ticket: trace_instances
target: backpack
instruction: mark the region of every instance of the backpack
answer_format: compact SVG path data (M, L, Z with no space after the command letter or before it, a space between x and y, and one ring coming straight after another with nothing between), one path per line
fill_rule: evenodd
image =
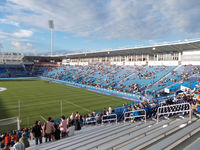
M200 114L200 105L197 106L197 110Z

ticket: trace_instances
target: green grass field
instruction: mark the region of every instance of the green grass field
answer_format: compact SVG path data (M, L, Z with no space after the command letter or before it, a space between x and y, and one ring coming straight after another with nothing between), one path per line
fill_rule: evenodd
M60 84L50 82L49 84L47 81L36 79L17 79L13 80L0 80L0 86L8 89L0 93L0 119L8 118L10 117L14 117L18 115L18 100L20 100L21 108L21 127L28 127L33 124L35 120L41 120L40 114L46 118L50 116L54 119L60 118L61 111L60 106L60 102L62 99L63 107L63 113L66 117L73 112L79 111L82 114L88 113L94 110L101 110L110 106L114 107L122 105L124 103L129 103L133 101L124 100L120 98L109 96L97 93L82 89L72 87Z

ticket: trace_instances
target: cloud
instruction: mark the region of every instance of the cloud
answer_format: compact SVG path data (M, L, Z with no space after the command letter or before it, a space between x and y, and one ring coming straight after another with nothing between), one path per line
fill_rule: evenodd
M4 32L1 32L0 30L0 39L2 39L11 38L12 36L12 34Z
M20 39L20 41L25 40L22 38L28 38L32 36L33 35L33 31L29 30L20 29L19 31L13 33L1 32L0 30L0 39L4 39L15 40L19 41Z
M183 0L179 1L171 0L143 0L145 1L137 0L109 0L111 1L103 0L99 1L85 0L63 0L59 1L51 0L30 0L26 1L22 0L8 0L7 8L16 13L6 15L6 17L14 22L19 21L31 25L47 29L48 27L48 20L53 19L55 23L55 29L61 31L71 33L76 36L105 38L108 39L122 39L141 40L181 36L199 35L200 31L200 22L199 18L200 12L200 0Z
M166 19L168 21L172 28L173 28L181 32L194 33L200 33L200 29L199 28L200 24L200 20L198 19L200 14L200 1L198 0L189 0L191 1L186 0L178 1L170 0L166 0L164 1L157 6L159 6L163 5L165 7L159 7L161 13L165 20ZM158 8L158 7L156 8L157 10Z
M12 42L10 43L11 47L12 50L27 54L28 52L28 54L32 54L36 55L37 53L33 46L31 45L33 44L27 43L23 44L19 42Z
M18 38L31 37L33 34L33 32L29 30L24 30L22 29L17 32L13 33L13 36Z
M7 24L12 25L18 27L19 27L19 23L8 19L0 19L0 24Z
M11 42L11 48L15 50L28 50L33 49L32 45L30 43L26 43L25 45L20 44L22 43L16 42Z

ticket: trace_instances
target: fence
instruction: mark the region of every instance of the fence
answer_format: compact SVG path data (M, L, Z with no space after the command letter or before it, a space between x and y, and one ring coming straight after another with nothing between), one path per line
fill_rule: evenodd
M124 92L117 91L103 88L91 86L77 83L65 81L58 80L45 77L40 76L40 77L37 78L41 79L54 82L57 83L64 84L70 86L81 88L83 88L91 91L100 93L108 95L115 96L127 99L134 101L139 101L139 102L143 100L147 100L148 98L141 95L128 93Z
M144 117L144 121L146 122L146 111L144 109L140 109L140 110L131 111L127 112L124 113L124 122L128 119L132 119L137 118ZM134 114L137 112L139 112L139 114L137 115ZM141 111L142 113L143 114L140 113Z
M184 112L189 113L189 117L191 121L192 117L192 109L190 103L179 103L181 104L176 104L172 105L162 106L157 109L157 122L159 122L159 116L162 115L167 115L171 114L184 113Z
M103 115L102 118L102 124L105 122L115 121L117 124L117 115L115 114L110 114L108 115Z

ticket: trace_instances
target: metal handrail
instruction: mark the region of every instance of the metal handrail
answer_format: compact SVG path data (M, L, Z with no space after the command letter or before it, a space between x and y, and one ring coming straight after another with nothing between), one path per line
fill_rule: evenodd
M144 117L146 123L146 110L145 109L141 109L139 110L129 111L124 113L124 121L125 123L126 119L135 118ZM144 115L132 116L128 115L130 116L126 117L126 114L129 114L134 112L145 112Z
M115 121L117 124L117 115L115 114L110 114L108 115L103 115L102 118L102 124L107 121ZM109 116L114 116L114 118L109 118L107 119L108 118L104 119L106 117L111 117Z
M159 117L160 115L176 113L185 112L190 112L189 117L191 121L192 117L192 108L190 104L191 103L182 103L178 104L169 105L158 107L157 112L157 122L159 122ZM173 111L172 109L173 107L182 106L186 106L186 105L190 106L188 108L190 109L186 109L177 111ZM170 108L166 110L168 111L166 112L160 112L161 109L165 109L166 108Z
M96 117L90 117L86 118L86 124L92 123L96 123Z

